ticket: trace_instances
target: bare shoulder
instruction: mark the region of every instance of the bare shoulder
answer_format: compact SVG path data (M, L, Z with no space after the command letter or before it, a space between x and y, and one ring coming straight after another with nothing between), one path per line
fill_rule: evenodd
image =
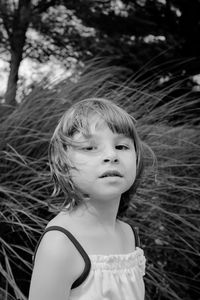
M121 227L123 229L130 233L134 232L133 231L131 227L128 223L121 220L118 220Z
M53 230L45 233L42 238L39 245L36 253L34 266L31 280L29 300L37 300L41 299L46 300L46 299L51 300L55 299L60 300L68 299L71 287L73 283L81 274L84 268L84 263L75 247L67 237L61 232L57 230ZM47 227L51 225L49 223Z
M55 261L59 261L69 268L71 264L73 267L71 272L73 275L73 270L76 270L76 265L83 265L81 256L77 249L67 235L59 229L54 229L56 230L51 230L46 232L43 237L38 248L38 256L43 254L49 256L49 259L54 259ZM54 218L47 224L46 229L52 226L56 226L61 227L64 229L70 230L71 226L70 223L73 223L70 217L68 217L65 215L59 214Z
M74 249L70 241L65 237L63 233L57 230L54 230L47 232L44 234L38 247L35 259L35 263L37 263L37 260L41 259L41 256L43 259L43 255L46 259L52 259L52 262L56 260L57 261L66 261L71 259L74 255Z
M69 281L69 285L71 285L79 275L79 268L81 261L78 254L76 249L69 239L61 232L57 230L46 232L42 238L37 250L35 258L34 268L37 270L41 269L46 270L47 273L53 271L56 276L58 270L58 276L64 276L62 277ZM69 271L70 268L70 273ZM81 273L81 268L80 271Z
M126 243L129 244L130 249L134 249L135 247L135 236L133 230L129 224L121 220L118 220L119 222L121 232L124 234L124 239L126 239Z

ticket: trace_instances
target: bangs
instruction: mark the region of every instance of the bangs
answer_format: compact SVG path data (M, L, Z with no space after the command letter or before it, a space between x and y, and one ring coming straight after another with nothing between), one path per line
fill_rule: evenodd
M103 99L100 101L95 101L95 99L90 99L94 101L88 101L87 99L78 103L74 106L72 111L65 116L63 121L63 132L64 136L71 137L77 132L79 132L86 136L90 136L90 129L91 123L95 122L95 126L98 126L102 121L105 122L112 132L124 135L134 140L135 140L136 136L136 132L135 125L136 121L134 118L119 107L112 103Z
M116 133L121 134L134 140L135 138L135 119L133 118L129 115L124 114L120 114L116 112L111 111L110 114L107 112L103 115L102 116L103 119L113 133Z

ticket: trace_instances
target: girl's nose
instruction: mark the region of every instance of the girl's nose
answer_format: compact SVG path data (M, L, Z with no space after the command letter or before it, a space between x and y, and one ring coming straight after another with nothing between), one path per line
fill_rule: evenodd
M117 153L115 149L109 148L110 149L106 149L104 153L104 162L113 162L117 163L119 161Z

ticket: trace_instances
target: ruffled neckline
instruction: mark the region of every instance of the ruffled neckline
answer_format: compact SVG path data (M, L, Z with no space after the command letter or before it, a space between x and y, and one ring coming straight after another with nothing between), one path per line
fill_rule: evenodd
M136 247L136 248L133 252L124 254L119 254L99 255L100 254L94 255L88 255L91 261L92 265L94 269L104 269L109 270L107 269L114 270L129 269L134 267L137 266L143 269L144 269L146 260L142 249L138 247Z

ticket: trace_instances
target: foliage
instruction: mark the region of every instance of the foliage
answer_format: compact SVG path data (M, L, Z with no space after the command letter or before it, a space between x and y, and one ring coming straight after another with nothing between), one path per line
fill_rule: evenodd
M166 76L173 81L173 75L186 78L200 73L199 45L200 29L199 25L200 17L200 4L198 0L186 0L182 1L176 0L103 0L75 0L71 1L61 0L46 1L42 0L26 0L10 1L0 0L0 46L1 51L9 53L11 58L11 73L13 77L7 92L9 98L13 86L17 81L18 68L22 59L26 57L42 62L50 61L52 56L58 58L68 68L76 61L83 61L97 56L112 57L115 64L128 67L135 72L142 68L149 71L143 74L147 80L151 76L157 79L158 73L151 69L151 74L147 66L152 59L152 65L160 65L159 78ZM14 103L15 89L12 95L12 103ZM191 87L195 84L190 80ZM180 61L185 63L177 65Z
M147 273L145 277L147 292L147 300L169 299L186 300L198 299L200 295L199 284L199 249L200 245L199 224L200 209L199 204L199 168L200 164L199 151L200 146L199 127L189 124L181 125L171 118L172 114L177 111L181 111L182 103L180 99L166 104L162 107L158 105L163 95L159 93L149 93L148 84L144 82L143 87L136 84L134 79L126 76L130 73L125 69L114 67L103 67L93 64L78 78L73 78L63 82L56 82L51 88L43 83L25 97L23 103L5 118L1 118L1 144L0 149L1 165L0 180L1 178L0 193L1 198L0 207L1 217L0 260L0 285L1 293L13 299L12 295L21 299L27 299L32 266L31 259L37 241L46 224L53 214L48 208L48 203L52 190L52 184L49 180L49 169L47 155L48 143L54 128L63 111L72 103L91 96L102 96L111 99L126 109L138 119L137 127L141 136L153 149L157 157L157 171L156 182L152 167L148 164L146 173L140 188L132 200L129 210L124 218L132 222L140 228L141 239L147 259ZM61 194L54 202L63 201Z

